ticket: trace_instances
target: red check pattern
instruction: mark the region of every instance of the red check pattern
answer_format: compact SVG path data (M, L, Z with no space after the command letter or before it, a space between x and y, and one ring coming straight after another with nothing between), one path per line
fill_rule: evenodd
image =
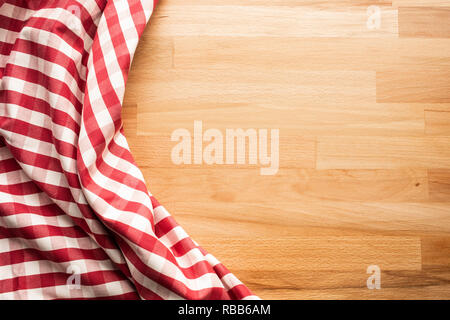
M219 262L195 243L147 190L142 174L135 164L122 130L121 107L127 75L138 41L154 8L154 0L57 0L41 1L7 0L0 3L0 299L78 299L101 298L128 299L243 299L257 298Z

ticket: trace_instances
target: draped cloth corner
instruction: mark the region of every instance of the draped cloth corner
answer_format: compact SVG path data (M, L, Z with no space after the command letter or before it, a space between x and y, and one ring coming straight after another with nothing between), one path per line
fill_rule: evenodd
M154 0L87 0L83 1L65 0L39 1L7 0L0 3L0 299L94 299L98 298L131 299L257 299L248 289L216 259L196 244L147 190L142 174L133 159L122 129L121 110L127 76L136 47L155 5Z

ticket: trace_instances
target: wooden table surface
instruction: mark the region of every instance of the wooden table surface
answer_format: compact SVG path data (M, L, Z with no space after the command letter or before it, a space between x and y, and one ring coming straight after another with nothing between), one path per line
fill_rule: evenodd
M315 1L303 0L161 0L140 42L126 88L123 113L125 133L136 161L143 172L149 189L195 240L219 259L256 294L265 299L371 299L450 298L450 0L398 0L386 1L342 0ZM193 133L194 120L202 120L203 129L216 128L224 133L227 128L279 129L279 172L274 175L260 175L259 165L173 164L171 152L176 143L170 140L173 130L184 128ZM381 271L381 289L368 290L366 283L369 265L378 265Z

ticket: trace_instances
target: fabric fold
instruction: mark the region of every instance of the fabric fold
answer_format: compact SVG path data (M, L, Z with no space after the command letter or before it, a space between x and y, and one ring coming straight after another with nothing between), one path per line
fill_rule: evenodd
M78 299L101 298L124 299L250 299L258 298L217 260L195 243L148 191L142 174L134 161L123 132L121 110L127 77L136 47L155 6L152 0L90 0L82 1L64 0L42 1L7 0L0 2L0 249L0 299Z

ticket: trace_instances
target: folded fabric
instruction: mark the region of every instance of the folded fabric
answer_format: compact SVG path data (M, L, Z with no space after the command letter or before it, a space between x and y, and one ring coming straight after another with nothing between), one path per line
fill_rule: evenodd
M153 11L154 0L87 0L83 1L63 0L41 1L7 0L0 3L0 299L84 299L95 298L132 299L240 299L257 298L218 261L195 243L147 190L142 174L135 164L122 130L121 107L128 72L139 39Z

